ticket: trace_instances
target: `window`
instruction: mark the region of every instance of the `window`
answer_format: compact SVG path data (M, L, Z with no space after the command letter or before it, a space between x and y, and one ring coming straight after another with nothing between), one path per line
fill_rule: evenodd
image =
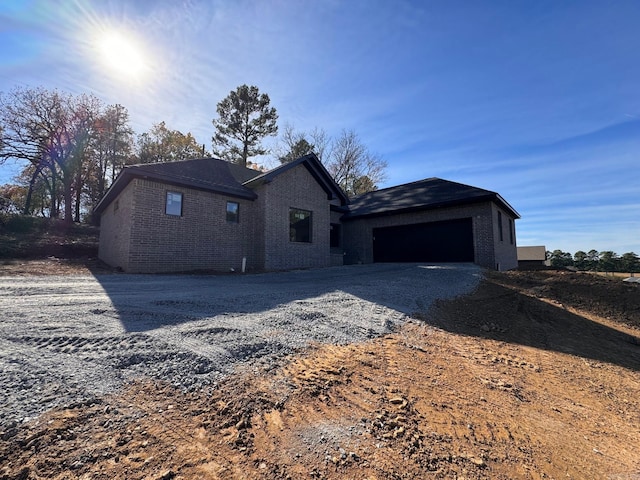
M512 219L509 219L509 224L510 242L512 244L514 244L514 224Z
M182 216L182 206L183 194L175 192L167 192L166 197L166 204L165 213L168 215L178 216Z
M226 218L227 222L234 223L239 223L239 203L235 202L228 201L226 205Z
M502 216L501 212L498 212L498 221L499 237L500 241L503 241L503 233Z
M341 245L341 225L339 224L331 224L330 227L330 247L333 248L339 248Z
M309 243L311 242L312 226L312 212L305 210L293 208L290 208L290 242L302 242Z

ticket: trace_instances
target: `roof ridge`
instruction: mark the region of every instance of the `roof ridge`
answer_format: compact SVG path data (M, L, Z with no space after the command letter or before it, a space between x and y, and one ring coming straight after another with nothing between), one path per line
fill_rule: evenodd
M125 165L124 169L125 168L137 167L141 168L150 167L150 168L157 167L161 167L167 165L173 166L179 164L183 164L192 162L213 161L228 164L230 167L242 169L247 171L260 173L259 171L222 159L214 157L203 157L201 158L197 158L169 161L158 162L138 163L129 165Z
M380 189L374 190L360 194L352 198L356 198L361 197L365 195L372 194L376 192L382 192L388 190L395 189L401 187L405 187L411 185L419 184L420 183L429 181L438 180L448 182L450 181L437 177L430 177L423 179L414 181L388 187ZM455 183L454 181L450 183Z
M471 188L493 194L496 194L496 192L479 187L459 182L449 180L438 177L429 177L423 179L405 183L380 189L374 190L355 196L353 199L377 193L401 188L419 184L428 182L433 181L437 181L444 182L449 184L453 184Z
M224 161L213 157L204 157L202 158L198 158L186 159L171 161L153 162L139 163L127 165L123 168L138 167L144 167L148 166L150 167L154 166L158 166L170 164L172 165L182 163L191 162L199 160L209 160Z

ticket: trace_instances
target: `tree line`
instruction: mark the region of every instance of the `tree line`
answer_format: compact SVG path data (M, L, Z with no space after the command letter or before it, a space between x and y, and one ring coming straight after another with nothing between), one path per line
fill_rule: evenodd
M640 272L640 257L633 252L629 252L625 253L620 256L616 253L612 251L605 251L599 252L595 250L591 250L587 252L582 251L578 251L573 254L560 250L546 251L547 258L553 267L573 267L579 270L584 271L619 272L631 273Z
M0 165L8 161L19 161L25 166L12 184L0 185L0 212L45 216L78 222L95 207L124 166L132 164L166 162L213 156L248 167L260 169L252 158L271 154L274 160L285 163L312 152L316 154L339 185L351 196L373 190L385 178L386 164L379 156L371 153L353 130L344 130L334 139L319 127L308 133L298 132L290 125L285 126L272 152L263 145L264 138L278 135L277 112L270 104L269 96L254 86L241 85L216 105L218 117L213 119L212 152L198 142L193 135L169 128L164 121L154 124L149 131L137 135L131 127L128 110L120 104L107 105L94 95L84 94L77 95L43 88L16 87L8 93L0 92Z

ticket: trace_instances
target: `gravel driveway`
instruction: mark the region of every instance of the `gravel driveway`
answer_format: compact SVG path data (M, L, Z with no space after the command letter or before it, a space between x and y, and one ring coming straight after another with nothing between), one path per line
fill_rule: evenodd
M186 390L214 385L241 362L266 368L274 368L281 358L313 342L342 343L361 341L387 332L406 320L406 315L427 310L434 300L450 298L473 291L482 276L481 268L470 264L443 265L377 264L255 275L203 276L185 275L127 275L0 277L0 389L3 393L0 405L0 423L25 420L55 406L80 402L114 390L129 380L142 377L165 380Z

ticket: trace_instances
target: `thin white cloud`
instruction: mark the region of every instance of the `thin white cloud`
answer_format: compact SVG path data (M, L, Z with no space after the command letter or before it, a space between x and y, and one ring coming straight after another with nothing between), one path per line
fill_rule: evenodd
M615 123L637 118L640 107L636 46L639 41L640 8L631 3L617 6L562 4L547 12L521 3L489 8L480 4L428 4L405 1L377 4L373 9L369 2L315 2L242 0L238 2L200 0L127 2L123 0L51 2L38 0L17 6L0 5L0 39L8 48L0 56L0 92L22 83L76 92L93 92L109 103L120 103L129 110L134 129L140 133L163 119L172 128L191 133L209 149L217 103L241 83L253 84L269 95L280 116L280 124L291 123L301 131L321 126L334 135L344 128L355 130L371 150L382 155L389 164L387 186L436 176L497 191L520 211L519 238L558 241L581 237L633 246L626 219L640 216L634 210L639 193L640 171L637 167L638 135ZM144 85L127 84L107 74L93 56L88 28L121 28L143 45L152 64L152 75Z

